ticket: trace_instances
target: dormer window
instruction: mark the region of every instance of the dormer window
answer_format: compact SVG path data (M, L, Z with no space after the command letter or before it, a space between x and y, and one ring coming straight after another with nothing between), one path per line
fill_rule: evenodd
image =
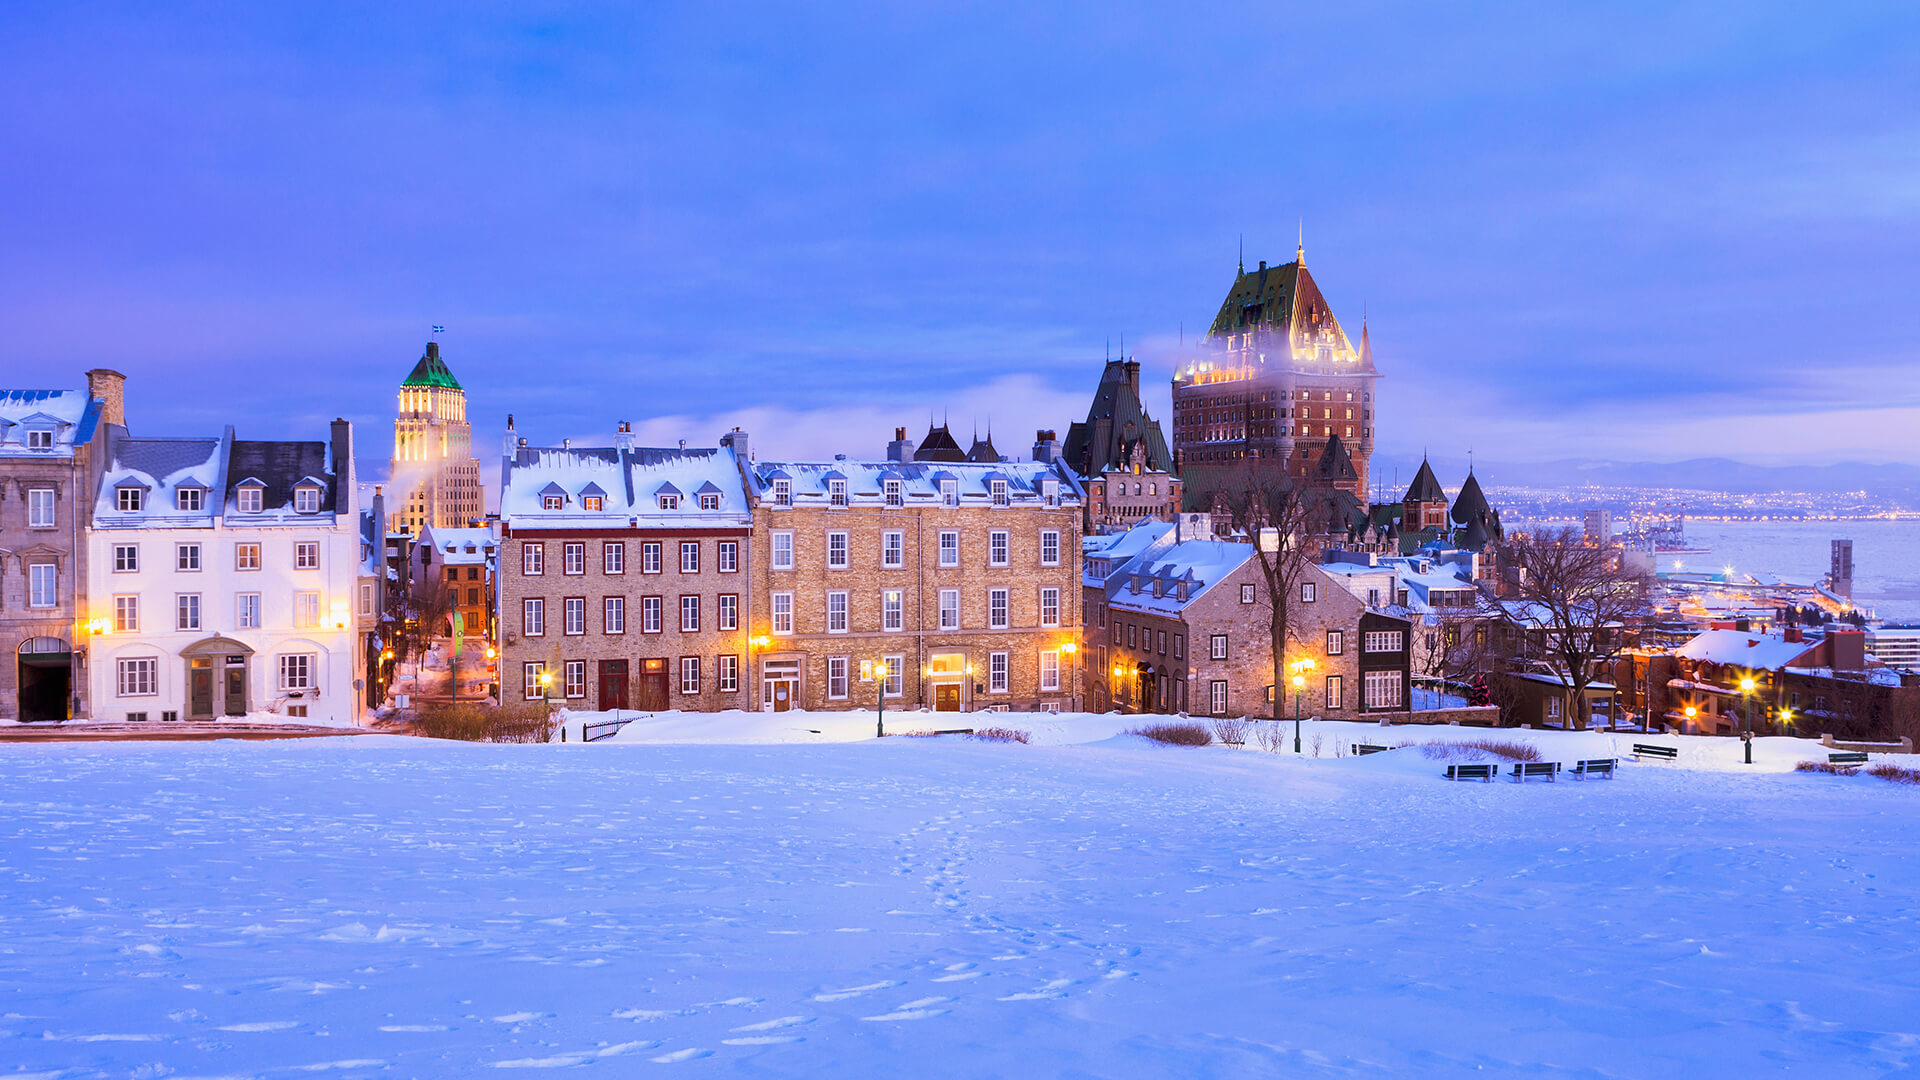
M1052 479L1046 479L1041 482L1041 495L1043 503L1050 507L1058 505L1059 499L1059 486L1057 481Z
M659 509L664 510L677 510L680 502L680 496L675 494L660 494L658 498Z
M1003 479L995 479L990 481L990 489L992 504L996 506L1010 506L1010 500L1007 481Z
M597 512L603 509L604 501L602 496L594 495L583 496L582 502L584 510L591 512Z
M774 479L771 484L772 500L775 506L791 507L792 503L792 495L791 482L788 478Z
M546 495L542 497L542 510L555 511L562 509L564 504L564 497L557 495Z
M34 451L52 451L54 444L54 434L51 430L37 429L26 432L26 444L28 449Z
M124 512L140 512L144 507L144 489L136 487L124 487L117 490L117 510Z
M262 512L263 506L263 488L257 484L244 484L236 489L236 501L239 512L247 514L257 514Z
M716 511L720 509L721 497L717 494L701 494L699 498L699 509L703 511Z
M903 482L898 479L887 479L883 483L884 504L889 507L901 507L904 503Z
M831 506L844 507L848 505L847 481L843 479L829 479L827 483L829 502Z
M176 506L179 511L198 512L203 508L203 490L195 487L181 487L176 490Z
M940 493L942 506L959 506L958 484L957 480L949 478L940 480Z
M320 506L320 492L318 488L313 486L302 486L296 488L294 492L294 509L296 513L305 514L311 514L318 513Z

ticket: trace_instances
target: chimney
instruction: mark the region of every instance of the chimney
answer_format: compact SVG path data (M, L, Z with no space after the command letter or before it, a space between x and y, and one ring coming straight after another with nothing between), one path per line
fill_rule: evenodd
M125 375L110 369L98 368L87 371L89 397L103 401L100 419L103 424L125 425L124 408L124 391Z
M1140 365L1138 361L1125 361L1123 365L1129 387L1137 397L1139 392L1139 381Z
M915 444L907 438L907 429L903 427L896 427L893 441L888 444L887 451L887 460L893 462L907 462L912 461L915 450Z
M1259 271L1264 272L1267 268L1267 264L1265 260L1261 260L1258 264Z
M1865 633L1857 629L1833 630L1828 635L1832 652L1832 668L1836 671L1856 672L1865 670Z
M507 462L511 463L515 457L520 444L517 434L513 415L509 413L502 448L502 453Z
M683 438L678 441L678 449L684 452L686 448L686 440Z
M635 442L630 421L623 420L618 423L616 432L615 443L616 449L625 452L631 452L635 447Z
M330 449L331 463L334 475L334 504L337 512L341 512L353 495L355 482L351 422L339 417L330 424Z
M1060 459L1060 445L1053 430L1037 430L1032 453L1032 460L1039 463L1052 464Z
M437 341L431 340L426 344L426 358L437 360L440 354Z
M1784 636L1783 640L1787 643L1800 643L1804 640L1801 628L1797 626L1789 626L1784 628L1783 632Z
M748 433L736 426L728 433L722 436L720 442L721 446L731 448L743 469L750 460L750 447Z

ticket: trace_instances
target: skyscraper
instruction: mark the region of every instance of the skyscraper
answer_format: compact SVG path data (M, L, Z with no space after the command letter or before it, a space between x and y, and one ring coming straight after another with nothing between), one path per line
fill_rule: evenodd
M441 358L437 342L428 342L424 354L401 385L395 430L392 482L399 496L393 528L416 536L426 524L439 528L462 528L485 513L477 459L473 458L464 390Z

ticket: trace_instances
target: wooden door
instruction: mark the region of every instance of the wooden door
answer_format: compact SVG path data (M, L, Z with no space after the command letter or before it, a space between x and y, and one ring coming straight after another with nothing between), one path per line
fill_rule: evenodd
M961 707L961 688L959 684L944 683L934 685L934 703L935 711L943 712L948 711L959 712Z
M246 690L246 669L243 662L237 666L230 661L225 671L225 695L224 709L225 715L236 717L243 716L247 713Z
M664 671L647 671L642 673L639 680L637 709L648 711L660 711L668 708L668 689L667 676Z
M189 716L196 718L211 718L213 714L214 683L211 659L194 659L190 661L189 678Z
M628 671L627 660L617 660L602 660L599 664L599 707L604 710L628 709Z
M794 707L794 690L797 684L794 680L786 679L771 680L772 702L773 711L788 711Z

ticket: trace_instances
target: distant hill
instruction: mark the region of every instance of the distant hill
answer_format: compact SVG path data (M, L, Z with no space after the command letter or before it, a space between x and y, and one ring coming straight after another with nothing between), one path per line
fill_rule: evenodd
M1484 485L1563 488L1590 485L1614 487L1703 489L1741 494L1784 492L1824 494L1864 491L1891 500L1906 502L1920 501L1920 466L1845 462L1823 465L1765 466L1718 458L1699 458L1667 463L1579 459L1565 459L1535 462L1475 462L1475 470ZM1376 455L1373 466L1374 476L1385 484L1397 469L1400 485L1410 483L1419 463ZM1451 490L1457 487L1467 472L1467 462L1435 459L1431 462L1442 483Z

